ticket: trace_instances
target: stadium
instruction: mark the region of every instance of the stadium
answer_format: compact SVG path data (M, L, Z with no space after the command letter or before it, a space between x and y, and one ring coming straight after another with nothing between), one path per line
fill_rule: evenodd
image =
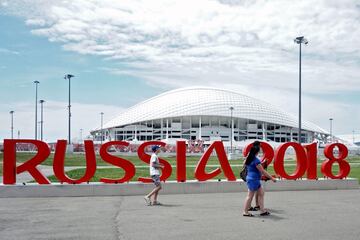
M227 146L232 138L234 147L243 145L246 141L257 139L264 140L275 143L298 141L298 123L297 116L292 115L266 102L235 92L227 90L207 87L192 87L172 90L139 103L123 112L100 128L94 130L90 132L95 141L109 141L118 140L136 142L159 140L174 144L176 140L201 141L205 144L209 144L214 141L220 140ZM302 126L301 142L305 143L315 141L326 142L329 136L328 132L311 122L303 121Z

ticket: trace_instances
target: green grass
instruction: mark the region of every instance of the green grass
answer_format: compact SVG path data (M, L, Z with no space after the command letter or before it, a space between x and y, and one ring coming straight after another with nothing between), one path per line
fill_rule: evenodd
M122 169L114 168L106 168L104 169L97 169L95 175L90 181L93 182L99 182L100 178L107 177L105 178L118 179L124 175L124 171ZM138 168L134 177L129 181L136 181L140 177L149 177L149 170L146 168ZM68 171L67 174L70 178L77 179L81 178L84 175L85 169L85 168ZM360 166L352 166L350 173L348 177L356 178L360 181ZM194 167L187 167L187 180L195 179L194 174ZM288 174L292 174L295 170L295 166L286 166L285 169ZM240 167L231 167L236 177L239 178ZM176 180L176 168L173 168L172 174L168 180ZM337 165L333 165L333 173L335 176L338 172L338 168ZM222 173L217 176L213 179L225 179L225 177ZM324 176L321 172L320 168L318 168L318 178L322 178ZM58 182L55 176L49 177L50 181L54 182ZM268 170L269 173L274 174L273 166L270 166ZM215 169L215 167L207 167L205 171L209 172Z
M117 168L106 168L104 169L97 169L95 174L94 177L89 181L92 182L99 182L101 178L105 178L118 179L123 177L125 172L121 169ZM77 169L69 171L66 173L70 178L74 179L78 179L81 178L84 174L85 173L85 169ZM129 181L136 181L140 177L149 177L149 169L145 168L139 168L141 169L136 169L136 173L135 176ZM194 168L187 168L187 179L194 179ZM166 180L176 180L176 168L173 168L172 175ZM48 178L52 182L59 182L57 178L54 176L52 176ZM215 178L217 179L225 179L224 175L222 173ZM215 168L207 168L207 171L211 171Z

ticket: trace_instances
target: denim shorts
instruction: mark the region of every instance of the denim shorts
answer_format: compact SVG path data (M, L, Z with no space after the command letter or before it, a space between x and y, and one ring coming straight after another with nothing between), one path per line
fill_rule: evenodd
M248 189L253 192L253 191L257 191L261 186L260 180L255 180L249 179L248 181L247 179L247 183L246 181Z
M161 186L160 177L159 175L151 175L151 177L156 187Z

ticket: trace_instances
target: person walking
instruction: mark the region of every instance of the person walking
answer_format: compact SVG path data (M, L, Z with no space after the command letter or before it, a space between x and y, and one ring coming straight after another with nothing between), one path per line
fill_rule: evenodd
M249 211L256 211L260 210L259 200L258 196L258 192L256 192L255 195L255 207L250 206L248 210ZM267 161L265 158L262 162L261 160L261 164L266 171L268 166ZM253 146L257 146L261 148L261 142L259 141L254 141L253 144ZM266 181L270 180L270 179L263 175L261 176L261 180L266 182ZM246 158L243 163L245 165Z
M254 215L248 212L251 206L252 199L257 192L258 198L258 203L260 210L260 215L262 216L271 215L264 207L264 191L260 181L262 175L264 175L274 182L277 180L269 174L263 167L260 160L257 156L260 150L260 144L253 144L247 157L246 156L245 165L247 169L247 174L246 181L248 189L248 193L244 203L244 207L243 216L249 217L253 217Z
M159 192L162 188L160 180L160 173L159 169L163 169L164 165L159 163L159 159L157 155L158 155L161 150L160 148L161 147L156 145L156 146L151 147L153 152L151 156L149 168L150 168L150 175L155 186L155 187L149 194L144 197L145 201L148 206L153 205L162 205L157 201L158 195ZM153 196L153 200L151 202L151 200L152 195Z

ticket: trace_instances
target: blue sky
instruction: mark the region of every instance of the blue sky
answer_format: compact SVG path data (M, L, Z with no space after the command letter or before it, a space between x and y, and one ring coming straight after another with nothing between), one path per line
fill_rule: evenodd
M62 77L68 72L76 76L72 82L73 122L73 136L78 136L80 128L84 129L84 135L100 124L100 111L105 112L105 121L109 120L128 107L155 95L174 88L199 85L227 88L267 101L297 116L298 58L298 46L293 43L294 36L305 35L309 40L309 44L303 48L303 117L325 129L329 128L329 117L334 118L334 134L345 134L360 130L360 30L360 4L356 0L333 1L323 1L307 0L296 2L280 0L269 1L213 0L184 1L160 0L153 1L133 0L118 1L78 0L71 1L31 0L0 0L0 79L2 87L0 91L0 139L9 137L10 110L15 110L15 131L20 130L23 138L34 137L34 80L40 81L38 97L46 100L45 129L45 139L50 141L66 137L67 82Z
M34 86L33 81L37 80L41 82L39 89L39 94L45 99L50 99L54 101L67 101L67 82L63 79L64 73L71 73L77 76L72 82L72 88L73 92L72 97L74 101L90 103L116 104L121 102L121 106L128 106L133 104L144 97L151 96L159 91L148 85L138 78L130 76L122 76L114 75L102 68L122 68L121 64L108 60L104 60L97 56L83 55L63 50L60 44L56 43L49 43L48 39L32 35L29 28L25 24L23 19L10 16L0 16L0 27L2 35L0 42L1 49L9 51L0 51L1 81L4 84L1 93L0 98L2 102L31 101L34 99ZM136 90L140 90L138 95L133 95ZM101 89L105 91L98 91Z

